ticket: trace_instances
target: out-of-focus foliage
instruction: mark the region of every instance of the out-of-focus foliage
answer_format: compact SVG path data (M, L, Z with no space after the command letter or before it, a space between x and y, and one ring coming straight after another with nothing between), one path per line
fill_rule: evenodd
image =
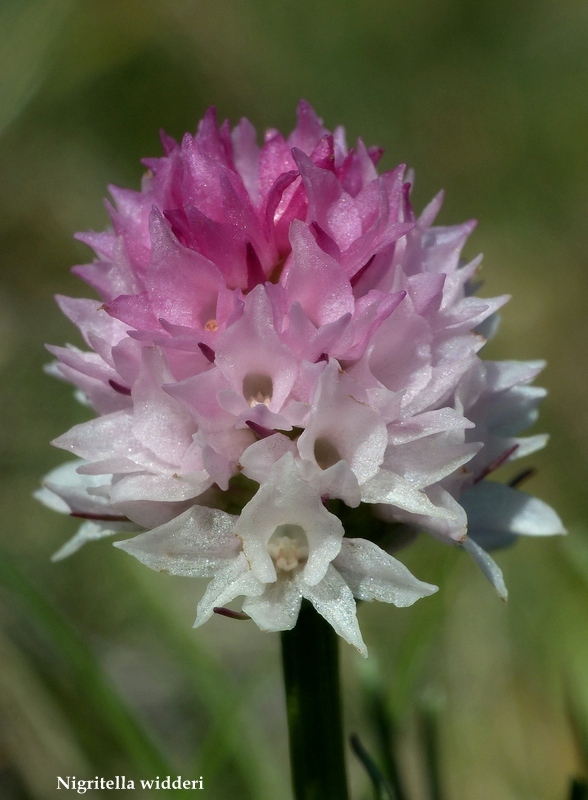
M177 136L194 127L208 105L216 103L221 117L247 116L259 127L291 128L297 100L304 95L332 127L342 121L350 134L387 148L386 169L403 160L416 169L415 205L419 208L442 186L448 191L441 222L480 219L469 248L485 251L486 292L514 294L489 357L549 359L543 382L550 390L538 429L552 432L550 448L532 459L539 472L528 488L556 506L572 532L568 540L524 542L498 556L510 589L511 600L504 606L466 557L423 538L401 556L419 578L441 584L441 592L407 610L364 605L359 613L372 658L365 676L350 648L342 648L348 724L376 757L383 740L371 700L377 690L405 789L414 800L428 797L423 713L434 727L440 780L446 799L509 798L556 800L569 796L572 775L584 780L588 718L588 371L585 366L588 239L588 5L580 0L479 0L367 0L362 4L339 0L4 0L0 5L0 460L2 525L0 584L0 796L9 800L53 798L57 775L150 777L172 773L202 779L210 797L284 800L289 797L284 716L277 637L232 620L216 618L196 633L190 629L201 584L151 573L104 543L89 546L68 561L50 566L49 557L75 529L73 521L51 513L30 499L43 473L63 459L47 442L88 415L73 399L71 388L43 375L44 342L78 341L52 300L55 292L84 296L86 289L67 273L70 265L88 260L90 252L70 239L73 231L106 226L101 200L108 182L137 187L141 175L140 157L159 154L158 128ZM350 761L355 798L370 792L361 765Z

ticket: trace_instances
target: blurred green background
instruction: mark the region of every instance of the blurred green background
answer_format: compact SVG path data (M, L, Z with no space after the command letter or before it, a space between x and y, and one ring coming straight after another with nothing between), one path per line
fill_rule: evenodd
M540 383L550 388L538 430L551 432L550 447L531 459L540 472L526 488L556 506L571 532L567 539L524 541L497 556L511 592L504 605L465 555L424 538L401 556L420 578L441 584L441 592L408 610L364 604L358 613L371 656L366 663L342 645L347 725L378 756L377 706L392 726L395 752L412 800L427 799L427 741L435 751L446 800L560 800L568 795L570 776L585 777L588 721L588 375L586 365L588 278L588 4L582 0L363 0L182 0L0 0L0 509L0 797L4 800L43 800L56 796L56 776L202 777L207 798L285 800L290 797L278 639L242 622L216 618L198 631L190 630L202 584L152 573L105 542L92 545L65 562L51 566L49 556L74 532L75 523L42 507L30 497L44 473L64 459L47 442L87 416L68 386L43 375L44 343L80 342L75 331L54 305L52 294L88 295L67 268L92 256L71 234L108 223L101 201L109 182L139 188L141 157L160 154L159 127L176 136L193 129L209 104L234 122L246 115L257 126L292 130L297 100L305 96L331 128L343 122L350 137L386 147L385 169L404 161L416 169L415 205L418 210L442 187L447 190L441 223L480 220L466 254L485 253L482 294L513 293L488 357L549 359ZM371 796L366 776L350 754L354 799Z

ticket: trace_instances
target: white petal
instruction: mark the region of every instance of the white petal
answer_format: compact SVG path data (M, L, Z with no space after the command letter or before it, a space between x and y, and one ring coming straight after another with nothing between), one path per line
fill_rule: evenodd
M314 486L322 498L340 498L347 505L351 507L357 507L361 500L361 491L356 477L346 461L341 460L324 471L312 461L303 461L298 464L302 477Z
M358 650L363 656L367 657L367 649L363 641L356 616L356 605L351 591L342 577L333 566L329 565L325 577L314 586L309 586L299 575L297 578L303 597L309 600L317 611L332 625L335 631Z
M222 607L240 595L257 596L263 593L265 586L257 580L249 568L246 557L241 553L236 559L231 561L222 569L218 573L208 586L206 591L197 608L197 616L193 627L199 627L212 616L214 607Z
M447 407L441 409L425 412L388 425L388 440L390 445L399 445L438 433L450 430L459 430L473 427L473 423L455 410Z
M488 417L488 426L495 435L506 437L515 436L532 425L538 417L538 407L540 402L547 394L546 390L539 387L524 385L516 385L510 389L492 393L486 388L487 401L484 405L483 411Z
M33 497L38 500L44 505L49 508L60 513L69 514L71 510L68 504L46 486L43 486L33 492Z
M467 532L467 516L462 507L452 495L440 485L438 484L426 489L426 494L435 506L446 508L453 515L450 520L400 511L391 506L381 505L377 506L376 514L383 519L392 522L405 522L418 529L422 529L441 541L451 544L461 543L465 539Z
M437 591L437 587L420 581L399 561L384 551L372 542L358 538L344 538L339 556L332 562L348 585L356 598L368 601L377 600L393 604L399 607L408 607L422 597L430 595Z
M195 476L196 480L190 482L175 474L135 474L124 477L113 485L110 495L110 499L113 504L145 500L163 502L176 502L186 500L197 496L207 489L212 483L212 479L203 471Z
M145 450L154 454L168 464L178 464L191 443L197 427L184 407L160 387L173 379L160 348L142 348L142 363L139 375L132 388L133 410L131 426L132 434Z
M286 436L280 433L276 433L252 444L245 450L240 459L244 475L262 484L268 479L274 464L287 452L296 453L296 445Z
M462 546L472 557L476 562L486 577L492 584L501 598L506 600L508 596L508 592L504 580L502 571L488 553L468 537L464 542Z
M76 552L87 542L97 540L115 535L120 532L133 530L137 527L132 523L110 523L104 522L86 521L81 525L76 534L61 547L50 559L55 562L62 560Z
M494 338L494 337L497 332L501 322L501 315L498 313L494 313L481 322L476 328L476 332L483 336L488 341Z
M507 532L512 534L537 536L563 534L566 532L559 517L551 507L540 500L506 485L484 480L462 494L461 502L468 516L468 525L475 538L478 538L477 534L491 536L493 532L500 533Z
M245 308L241 317L231 325L219 336L215 348L215 366L220 370L237 393L243 395L244 382L248 375L263 376L270 379L271 395L268 400L268 406L271 412L279 412L295 382L297 373L297 363L289 349L283 344L273 324L273 307L264 286L258 285L245 297Z
M437 483L473 458L483 445L478 442L465 444L460 442L454 443L452 434L436 434L431 436L388 448L384 462L384 467L406 479L413 486L419 490Z
M272 631L291 630L296 623L300 609L302 597L300 589L296 581L289 576L267 585L263 594L258 597L246 599L243 604L243 611L251 616L260 629L266 631Z
M108 513L109 503L107 499L88 494L88 489L95 488L111 481L103 476L92 476L79 473L78 469L83 467L88 463L83 460L77 459L65 463L54 469L46 475L43 481L43 487L34 494L36 498L52 509L65 513L103 514Z
M127 552L152 569L172 574L192 577L199 576L211 576L229 560L236 559L241 548L241 541L231 532L237 518L222 511L201 506L194 506L166 524L128 540L116 542L115 546Z
M455 514L448 509L435 506L423 492L418 490L408 481L390 471L381 469L377 475L362 486L362 501L370 503L386 503L415 514L419 514L440 519L455 520Z
M545 367L547 363L543 360L524 361L504 360L502 361L484 361L484 365L486 370L486 382L489 389L493 392L499 392L510 388L522 383L531 382Z
M520 437L514 440L514 442L519 445L509 460L514 460L529 455L545 447L549 438L549 434L539 434L531 436L525 437Z
M308 541L309 549L308 559L304 571L305 580L312 585L322 579L330 562L339 552L344 531L341 521L327 510L322 503L320 492L301 477L298 467L291 453L287 453L275 465L267 482L261 485L255 496L244 508L233 532L243 540L243 549L257 578L265 583L275 582L277 575L266 545L278 526L285 525L297 525L303 529Z

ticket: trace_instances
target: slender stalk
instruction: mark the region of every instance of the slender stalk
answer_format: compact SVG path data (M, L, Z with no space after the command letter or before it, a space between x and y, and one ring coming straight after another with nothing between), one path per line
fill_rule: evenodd
M355 733L350 738L351 746L366 770L372 782L374 793L374 800L396 800L391 788L388 785L382 773Z
M426 774L429 790L430 800L443 800L443 795L439 765L439 746L437 713L435 707L430 707L423 710L422 719L422 726L424 742L424 752L426 768Z
M295 800L348 800L340 695L338 661L338 637L330 625L305 600L294 630L282 632L282 652L289 732L292 781Z
M371 715L380 746L381 755L386 774L392 789L394 800L407 800L407 795L405 791L399 767L396 758L396 734L395 725L386 705L386 700L380 686L373 688L369 695Z

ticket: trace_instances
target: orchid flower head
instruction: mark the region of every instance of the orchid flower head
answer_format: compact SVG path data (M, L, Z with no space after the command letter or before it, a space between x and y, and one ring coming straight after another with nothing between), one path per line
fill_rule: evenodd
M177 142L164 134L162 157L144 160L148 170L139 191L111 187L110 228L77 236L96 252L93 262L73 269L97 294L98 299L57 298L61 309L79 329L86 347L48 347L55 358L48 371L75 386L77 396L95 412L95 418L77 425L53 442L76 458L49 474L37 497L52 508L81 519L81 528L54 557L66 557L88 541L128 531L135 537L115 544L155 570L211 578L197 611L196 626L240 596L243 610L265 631L294 627L303 598L310 601L342 637L366 654L357 620L355 599L380 600L403 608L437 589L419 580L353 522L355 510L372 512L393 524L413 525L469 550L502 594L502 584L487 548L525 533L556 534L564 530L555 512L542 502L486 478L499 462L529 453L546 443L544 436L518 437L535 418L543 390L532 387L539 363L481 361L479 354L499 309L509 298L477 298L474 280L481 259L466 262L460 255L475 222L446 227L434 225L443 197L436 197L419 217L414 213L404 166L378 175L379 150L359 142L349 148L342 127L330 132L305 100L299 103L296 127L288 136L269 129L260 144L250 121L219 125L211 108L195 131Z

